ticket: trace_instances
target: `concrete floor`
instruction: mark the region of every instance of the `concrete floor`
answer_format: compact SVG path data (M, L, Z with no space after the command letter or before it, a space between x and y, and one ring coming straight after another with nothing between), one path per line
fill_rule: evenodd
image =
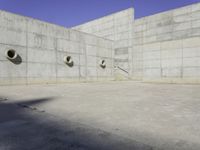
M54 85L9 86L0 86L0 149L22 149L22 144L24 149L33 149L40 147L39 149L117 149L143 150L147 149L177 150L200 150L200 85L153 84L134 82L108 82L106 83L89 83ZM24 140L28 142L19 142Z

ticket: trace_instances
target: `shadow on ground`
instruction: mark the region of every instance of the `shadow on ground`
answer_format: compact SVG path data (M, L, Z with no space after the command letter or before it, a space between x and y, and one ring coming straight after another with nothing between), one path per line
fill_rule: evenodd
M23 102L9 103L9 100L4 98L0 98L0 150L154 150L156 149L138 142L105 132L101 130L90 127L77 123L71 122L66 120L62 120L42 110L38 110L34 105L38 105L43 103L47 103L52 100L55 100L51 96L50 98L46 98L30 100L26 100L29 102Z

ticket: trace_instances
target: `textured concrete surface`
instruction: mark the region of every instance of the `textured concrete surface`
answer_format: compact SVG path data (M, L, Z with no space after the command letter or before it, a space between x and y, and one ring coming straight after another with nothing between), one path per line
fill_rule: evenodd
M115 65L120 67L124 70L128 71L128 75L134 79L152 82L184 83L200 83L200 54L199 56L200 48L200 29L200 3L196 3L188 6L149 16L139 19L134 20L134 14L133 9L129 9L80 25L74 28L75 29L114 40L115 44L114 51ZM123 76L124 74L123 70L116 70L117 74L121 73ZM129 27L130 23L133 27Z
M131 76L132 74L132 49L133 45L132 38L132 32L133 28L132 26L134 19L134 9L132 8L128 8L130 9L123 10L119 12L88 22L84 24L83 24L73 27L73 29L84 32L99 36L105 38L109 39L114 41L113 52L114 62L114 66L118 66L123 69L116 69L114 73L115 73L115 78L120 78L117 76L123 77L128 75ZM125 72L122 70L125 70L127 70Z
M54 135L54 125L47 120L50 116L50 121L54 121L59 124L60 120L72 123L73 133L78 132L73 128L77 123L84 125L80 128L87 128L82 132L85 134L95 133L95 139L99 137L96 133L100 130L112 136L108 141L107 146L110 146L110 141L114 142L117 146L121 140L123 146L139 146L145 146L141 149L149 148L167 150L200 150L200 111L199 107L200 93L200 85L194 85L159 84L151 84L135 82L108 82L106 83L92 83L78 84L56 85L15 86L8 86L0 87L0 97L9 99L2 103L5 109L1 109L0 129L1 138L6 140L0 140L1 145L7 143L7 139L11 141L18 137L40 141L38 138L33 139L30 132L32 128L39 132L33 133L33 135L42 133L53 130L51 133ZM38 111L39 115L28 116L33 113L22 112L21 108L16 108L6 109L6 107L13 103L18 106L27 108L33 111ZM29 119L34 118L33 122L42 120L43 126L40 131L39 127L30 121L29 126L22 125L24 120L24 116ZM12 130L6 130L6 127L11 128L13 120L16 133ZM59 133L55 136L65 140L65 136ZM61 131L66 130L65 124L61 123L62 126ZM29 131L28 133L24 132L23 137L20 136L21 131ZM97 143L103 140L102 143L108 140L103 137ZM12 112L17 116L10 115L11 119L7 119ZM77 133L73 142L76 142L76 137L80 135ZM46 138L40 137L46 142ZM2 133L8 135L3 137ZM48 125L53 125L52 129ZM89 144L92 141L88 140ZM61 144L59 140L57 142ZM130 149L125 147L124 149ZM84 141L85 139L80 138Z
M195 4L161 13L147 17L135 20L133 24L133 43L133 75L136 78L141 78L147 81L155 81L173 83L181 82L184 83L200 83L200 59L199 54L200 50L200 31L199 33L200 24L198 23L200 20L200 3Z
M0 71L0 81L0 85L24 84L41 83L58 83L78 81L83 81L112 80L113 76L113 66L112 47L113 42L109 40L82 32L69 29L55 25L30 18L21 16L6 12L0 10L0 34L5 35L0 37ZM6 59L5 52L10 49L15 50L21 58L21 62L14 63ZM70 67L65 64L63 60L64 56L71 56L75 66ZM100 60L106 60L106 68L102 69L99 65Z
M91 81L102 81L126 79L133 79L151 82L184 83L200 83L200 7L200 3L196 3L188 6L146 17L134 20L134 9L130 8L86 23L69 29L48 23L2 11L0 11L0 34L5 36L0 37L0 69L4 71L0 71L0 85L4 85L42 83L59 83L68 82ZM5 58L5 51L14 48L21 58L21 62L13 63ZM63 61L63 56L72 56L74 63L74 67L68 67ZM99 65L100 60L106 60L106 69L102 69Z

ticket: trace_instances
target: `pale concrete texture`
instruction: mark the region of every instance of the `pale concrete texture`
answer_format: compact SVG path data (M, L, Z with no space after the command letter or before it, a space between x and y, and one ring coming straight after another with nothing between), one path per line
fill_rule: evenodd
M113 60L112 51L113 41L105 39L92 35L69 29L29 18L2 11L0 11L0 34L5 36L0 36L0 85L43 83L56 83L85 81L112 80L113 78L113 66L112 68ZM5 52L11 49L15 50L21 58L19 61L12 62L5 57ZM63 60L64 56L70 56L75 64L71 67L66 65ZM106 64L106 68L102 69L99 65L99 61L105 60Z
M82 127L87 129L81 132L88 134L92 133L96 135L96 131L103 131L110 135L115 139L116 144L122 139L123 146L137 146L137 144L144 146L143 149L147 148L167 150L200 150L200 125L199 115L200 85L150 84L131 82L108 82L106 83L91 83L60 85L51 85L47 86L43 85L33 86L8 86L0 87L0 96L9 99L0 105L10 106L12 104L31 109L31 110L45 113L45 115L40 114L34 117L34 122L38 123L41 119L44 129L43 133L45 134L51 126L46 129L45 125L50 125L48 118L58 123L58 124L62 121L61 125L65 127L64 121L72 122L74 126L72 133L76 133L75 128L77 124L82 124ZM14 122L16 132L15 137L19 137L18 129L25 134L23 134L27 139L29 135L22 131L27 131L27 130L25 125L20 127L21 124L25 123L23 118L14 118L9 120L9 114L18 111L23 116L30 119L31 113L23 112L20 107L15 109L11 109L2 115L0 120L5 120L0 125L1 134L12 135L10 130L5 130L5 127ZM66 137L63 135L57 134L57 138ZM1 145L6 144L0 140ZM68 125L67 127L62 130L68 130ZM37 142L40 139L33 139ZM31 126L27 129L35 128ZM125 147L120 149L129 149ZM15 125L19 123L19 127ZM113 138L108 139L112 141ZM140 148L134 148L137 150ZM18 113L13 114L18 115Z
M199 54L199 45L200 41L199 26L200 12L200 4L198 3L193 5L192 5L158 14L140 19L134 21L133 26L133 69L133 76L140 79L153 82L157 81L162 82L177 83L181 82L184 83L200 83L199 69L200 71L199 64L200 59Z
M152 82L183 83L200 83L200 22L200 3L196 3L185 7L134 20L134 9L130 8L86 23L69 29L30 18L17 15L2 11L0 11L0 34L5 36L0 37L0 69L4 71L0 71L0 85L54 83L93 81L124 80L128 80L132 79L136 80ZM6 58L5 53L8 49L13 49L18 53L19 59L11 61ZM73 67L67 66L62 59L66 56L70 56L73 60ZM106 61L106 67L102 68L99 63L102 61Z

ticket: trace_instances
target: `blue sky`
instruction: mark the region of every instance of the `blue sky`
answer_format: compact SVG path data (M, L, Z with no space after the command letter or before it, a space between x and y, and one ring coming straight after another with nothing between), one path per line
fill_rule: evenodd
M26 16L34 18L52 23L67 27L71 27L109 14L131 7L135 7L135 18L139 18L160 12L188 5L194 3L200 2L200 0L0 0L0 9Z

